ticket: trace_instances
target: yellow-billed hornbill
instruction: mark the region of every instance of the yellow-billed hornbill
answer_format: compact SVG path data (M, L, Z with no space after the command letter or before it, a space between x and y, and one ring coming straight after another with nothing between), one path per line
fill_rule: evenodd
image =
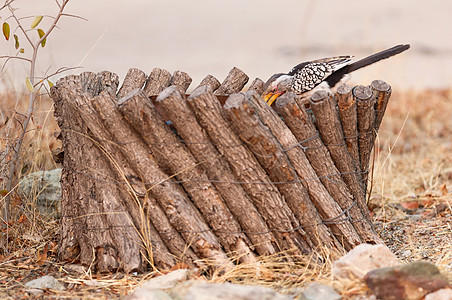
M271 76L265 84L263 96L266 102L271 106L278 97L286 92L292 91L299 95L303 95L309 92L313 92L318 88L332 88L348 74L352 72L372 64L400 53L410 48L408 43L403 45L398 45L388 49L369 56L358 61L352 63L352 56L340 56L320 59L301 63L297 65L288 73L278 73Z

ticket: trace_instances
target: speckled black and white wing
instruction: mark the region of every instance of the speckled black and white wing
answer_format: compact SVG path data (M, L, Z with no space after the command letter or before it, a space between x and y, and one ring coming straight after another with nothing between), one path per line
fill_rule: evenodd
M289 75L293 76L292 89L298 94L304 93L312 90L317 86L323 82L326 78L336 71L345 66L351 63L352 57L350 56L340 56L334 57L321 59L313 61L307 62L302 63L294 67L289 73Z

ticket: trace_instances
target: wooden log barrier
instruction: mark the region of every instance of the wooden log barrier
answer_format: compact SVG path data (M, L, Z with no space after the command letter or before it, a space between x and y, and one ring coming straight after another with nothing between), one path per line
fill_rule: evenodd
M192 81L187 73L179 71L173 73L155 68L148 76L140 69L130 69L120 87L117 75L107 72L73 75L60 79L51 91L64 149L62 184L62 213L59 255L61 259L73 260L78 257L83 264L90 265L98 272L125 271L144 271L150 267L168 270L180 262L192 267L224 269L240 262L255 263L258 255L274 255L287 250L282 259L290 260L297 259L286 254L321 256L325 248L340 251L349 250L362 242L381 243L369 217L362 173L367 177L371 150L391 94L391 87L383 81L373 81L369 87L340 87L336 95L323 91L315 92L309 100L316 122L311 121L305 108L295 94L287 93L279 98L272 109L260 96L264 83L259 79L254 80L245 94L241 92L249 77L239 69L233 68L222 83L209 74L190 95L185 95Z

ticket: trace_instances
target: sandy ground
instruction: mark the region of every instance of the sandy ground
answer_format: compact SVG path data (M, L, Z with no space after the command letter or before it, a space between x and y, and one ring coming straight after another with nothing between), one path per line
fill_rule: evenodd
M78 0L69 2L66 12L84 17L87 21L65 17L40 53L38 74L42 74L51 65L51 71L63 66L83 66L75 72L108 70L117 73L122 79L130 67L139 68L148 73L155 67L165 68L172 72L179 69L190 74L197 84L206 74L211 74L222 80L234 65L243 70L252 78L259 77L265 80L273 73L287 71L299 62L320 57L349 54L359 58L399 43L409 43L413 46L409 52L355 73L352 79L352 83L367 84L374 79L383 79L398 88L450 87L452 83L452 39L448 38L452 29L452 1L382 0L375 2L344 0L340 1L316 0L306 1L278 0L242 1L180 0L158 1L141 0L125 1L98 1ZM55 2L50 0L39 1L39 7L34 0L16 0L15 5L20 8L18 15L54 14L57 9ZM24 67L18 62L9 64L7 76L3 77L3 83L13 82L18 87L23 87L23 79L26 75ZM1 53L14 54L13 43L8 44L2 39L0 43ZM4 10L0 12L2 23L8 12Z

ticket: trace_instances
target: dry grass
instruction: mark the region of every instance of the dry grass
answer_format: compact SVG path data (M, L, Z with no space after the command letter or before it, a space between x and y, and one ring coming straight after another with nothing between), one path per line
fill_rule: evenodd
M442 271L450 275L452 270L452 219L451 214L452 166L452 90L393 93L378 139L373 178L373 190L370 203L377 228L389 247L404 261L426 260L437 264ZM102 299L117 297L128 293L142 281L150 278L156 274L134 275L119 274L107 275L96 275L87 270L81 271L69 264L57 261L56 252L59 232L57 221L42 218L33 207L33 199L22 199L16 196L12 206L13 210L8 249L0 257L0 296L16 298L27 295L23 288L25 282L45 274L52 275L68 285L69 290L62 292L46 291L46 296L73 297L87 296ZM216 282L227 282L265 285L288 293L312 281L318 281L331 284L347 298L367 292L363 283L356 281L340 282L331 280L331 263L338 256L332 254L326 263L317 263L307 258L299 259L297 263L284 263L277 257L262 257L258 265L240 265L225 273L199 274L193 273L193 277ZM20 170L22 175L39 170L55 168L50 152L59 146L53 134L57 127L53 119L51 101L43 97L39 102L24 148ZM14 108L20 102L13 92L0 97L0 124L4 123L6 116L11 116ZM6 134L14 135L18 127L18 123L6 130L6 126L0 129L0 137L5 138ZM410 202L416 202L413 209L406 209ZM2 150L7 141L2 140Z

